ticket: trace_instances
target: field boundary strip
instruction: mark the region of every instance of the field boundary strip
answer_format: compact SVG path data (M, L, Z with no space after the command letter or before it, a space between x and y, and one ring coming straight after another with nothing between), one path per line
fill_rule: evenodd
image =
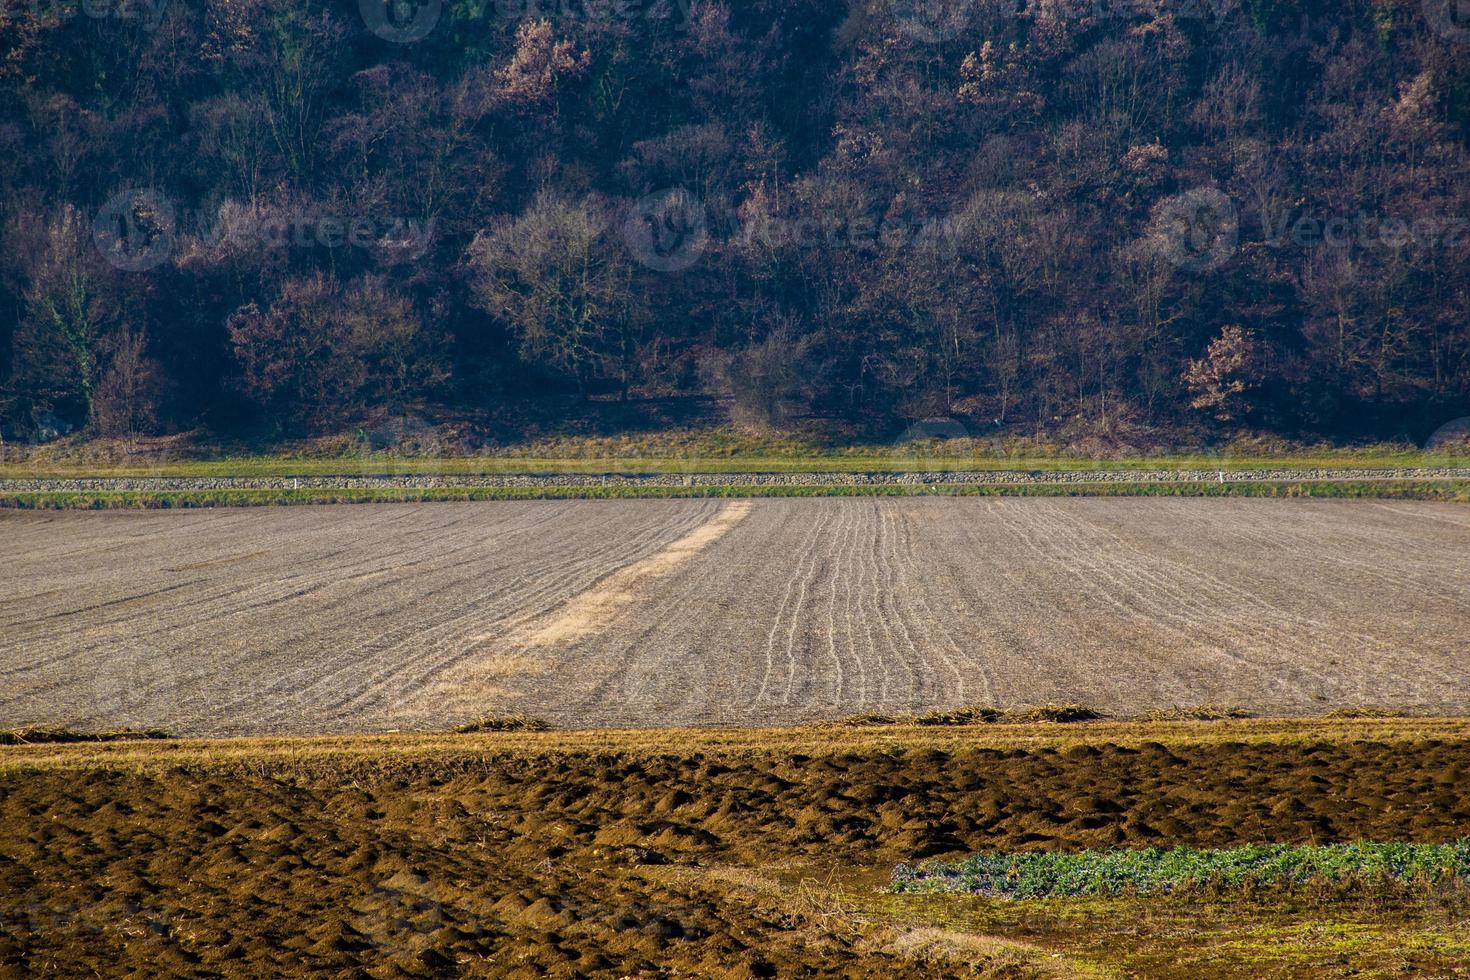
M928 484L845 486L815 484L810 486L736 485L725 487L666 486L512 487L472 487L429 489L328 489L54 492L0 493L0 510L149 510L324 505L401 504L546 500L638 500L891 497L941 496L958 497L1136 497L1380 499L1470 503L1470 480L1445 479L1413 481L1388 479L1353 481L1316 481L1155 483L1137 482L1087 483L979 484L962 485Z
M529 732L487 732L463 735L442 732L125 741L0 746L0 774L50 770L168 770L183 766L208 771L293 771L301 768L359 766L379 773L428 765L481 765L508 758L533 760L549 756L617 753L663 755L672 750L732 758L776 753L793 758L870 753L978 750L1005 752L1066 749L1079 746L1139 748L1153 744L1169 747L1266 744L1275 745L1367 743L1387 745L1470 742L1470 718L1255 719L1208 722L1120 722L933 727L897 726L874 729L839 724L767 729L599 729Z
M1215 472L1187 471L1199 478L1185 481L1164 478L1181 474L1110 472L1098 482L1087 482L1100 474L1090 472L1009 474L1001 481L992 474L921 473L864 475L864 482L839 474L654 477L528 477L485 479L458 477L409 477L348 480L245 478L232 481L161 478L157 480L0 481L0 510L134 510L339 504L469 502L525 500L716 499L888 496L1085 497L1293 497L1395 499L1470 503L1470 469L1387 471Z
M293 476L0 478L0 494L123 493L155 493L260 490L285 491L338 490L417 490L499 488L587 489L592 488L877 487L966 486L1046 486L1053 485L1185 483L1251 484L1289 482L1429 481L1470 480L1470 467L1354 468L1284 468L1235 469L1219 468L949 471L920 469L888 472L828 472L815 467L810 472L697 473L610 473L599 475L566 474Z

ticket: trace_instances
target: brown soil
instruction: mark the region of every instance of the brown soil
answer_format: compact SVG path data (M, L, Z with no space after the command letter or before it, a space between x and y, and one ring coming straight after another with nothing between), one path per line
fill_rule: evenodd
M841 891L870 894L897 861L980 849L1382 840L1449 841L1470 827L1470 724L1362 720L1298 726L1246 722L989 730L899 729L786 733L510 734L391 739L14 747L0 752L0 972L269 975L313 970L342 975L659 976L1068 975L1035 923L985 936L842 913L825 899ZM1229 975L1226 963L1171 975Z

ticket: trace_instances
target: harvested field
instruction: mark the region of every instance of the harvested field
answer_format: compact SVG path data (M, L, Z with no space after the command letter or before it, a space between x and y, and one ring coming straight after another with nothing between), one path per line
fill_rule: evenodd
M1007 708L1075 701L1118 715L1196 704L1232 704L1263 714L1315 714L1350 705L1392 706L1445 714L1470 713L1470 675L1463 663L1470 620L1470 512L1460 505L1397 501L863 498L818 500L521 502L162 513L0 513L0 727L161 728L182 734L315 733L445 728L492 713L525 713L565 726L762 725L834 719L866 712L911 713L970 704Z
M1047 726L1032 729L538 734L11 747L0 749L0 972L280 975L310 970L339 975L618 976L1100 976L1202 977L1452 975L1470 959L1466 895L1453 893L1346 904L1234 899L1017 903L879 895L897 861L982 850L1053 850L1183 844L1222 848L1265 839L1298 844L1374 839L1437 843L1455 840L1470 822L1470 731L1464 722L1350 722Z

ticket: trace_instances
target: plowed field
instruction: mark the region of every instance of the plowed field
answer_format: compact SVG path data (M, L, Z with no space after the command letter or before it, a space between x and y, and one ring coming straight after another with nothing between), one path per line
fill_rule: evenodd
M1068 700L1120 715L1201 703L1230 704L1263 714L1318 714L1343 706L1403 707L1443 714L1469 713L1470 512L1455 504L1264 499L876 499L514 502L141 513L0 513L0 726L159 727L180 734L323 733L443 728L481 715L522 711L564 726L769 725L974 704L1008 708Z
M0 976L174 976L799 977L1189 978L1462 976L1470 951L1465 891L1332 901L1311 895L1016 903L989 899L889 897L877 893L897 861L980 850L1397 840L1445 842L1463 835L1470 817L1470 749L1465 722L1359 722L1178 725L700 733L696 731L266 740L0 748Z

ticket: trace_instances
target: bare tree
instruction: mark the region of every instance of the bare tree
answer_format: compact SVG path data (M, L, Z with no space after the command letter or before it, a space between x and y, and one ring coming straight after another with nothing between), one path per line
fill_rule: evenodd
M105 436L133 438L153 430L157 424L161 382L157 361L148 355L147 337L140 331L122 333L113 343L108 367L96 387L92 404L92 423L96 431Z
M506 322L518 339L524 357L570 375L584 396L600 362L618 347L619 334L628 327L633 306L631 265L620 245L612 242L607 221L586 202L575 203L543 192L520 217L503 221L477 236L467 252L476 304Z
M33 413L61 411L79 425L91 418L93 394L100 370L99 360L110 315L104 287L102 264L91 242L91 226L76 209L66 205L45 227L42 249L32 256L23 301L24 316L16 337L13 386L20 390Z
M763 427L778 427L787 423L809 405L811 392L806 363L812 348L811 339L799 336L794 322L788 317L779 317L764 338L722 355L713 366L715 380L732 398L734 418L743 423Z

